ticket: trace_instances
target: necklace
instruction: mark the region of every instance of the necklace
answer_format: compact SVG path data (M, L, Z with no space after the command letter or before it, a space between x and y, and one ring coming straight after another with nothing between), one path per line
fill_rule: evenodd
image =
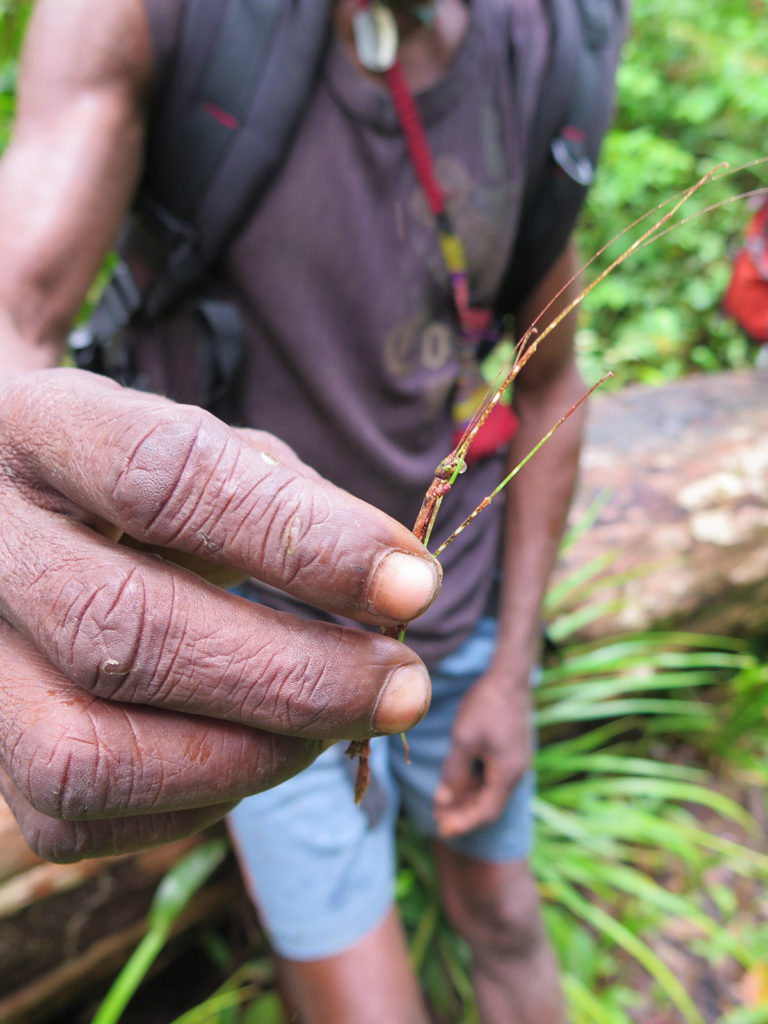
M364 68L372 72L381 74L391 69L396 60L399 43L399 34L396 21L391 8L378 0L368 3L358 4L352 20L354 43L358 59Z
M455 231L446 203L446 197L437 176L426 132L417 107L397 58L399 38L395 17L390 7L378 0L356 0L357 9L353 19L354 39L358 58L364 67L383 76L394 104L416 175L425 194L434 219L443 260L450 282L453 302L459 325L457 348L459 367L452 403L452 415L455 427L455 441L460 437L487 390L487 385L480 371L478 354L483 342L491 339L492 310L471 306L466 254L460 237ZM517 429L517 418L509 406L496 404L470 450L468 462L492 454L502 445L509 442Z
M381 74L391 68L396 58L399 42L399 32L394 11L390 3L385 0L371 0L370 3L359 5L353 17L352 25L356 52L361 63L367 70ZM434 23L442 0L434 0L430 3L413 3L405 5L403 9L423 26L428 26Z

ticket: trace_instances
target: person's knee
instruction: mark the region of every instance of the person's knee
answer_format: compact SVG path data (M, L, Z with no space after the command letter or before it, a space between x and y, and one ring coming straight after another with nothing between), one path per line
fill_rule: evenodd
M503 958L526 958L536 950L544 938L544 930L535 883L527 870L514 873L490 871L487 885L469 884L465 885L457 884L446 886L443 896L446 913L453 927L468 943L476 956L488 955Z

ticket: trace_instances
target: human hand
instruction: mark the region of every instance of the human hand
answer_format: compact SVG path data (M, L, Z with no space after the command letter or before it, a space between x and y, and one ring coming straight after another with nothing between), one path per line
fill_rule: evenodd
M511 793L529 766L531 758L531 705L528 674L521 671L519 682L511 683L509 674L502 676L490 672L480 678L467 692L461 704L452 729L452 746L444 764L440 784L435 794L434 809L439 834L445 837L456 836L495 821L501 813Z
M240 435L203 411L121 388L107 380L73 369L25 373L0 388L0 786L32 848L46 859L65 860L132 850L196 831L222 816L243 796L273 785L305 767L329 741L405 730L421 718L429 702L429 680L423 665L408 648L379 634L297 619L252 604L155 555L114 543L121 532L143 544L167 548L234 568L319 607L371 624L389 625L415 617L430 603L440 583L437 565L404 526L319 478L267 434Z

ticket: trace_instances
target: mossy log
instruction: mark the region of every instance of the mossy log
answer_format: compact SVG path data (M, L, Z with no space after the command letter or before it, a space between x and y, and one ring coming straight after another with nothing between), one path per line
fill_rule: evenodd
M634 387L594 398L572 523L583 522L598 502L605 501L594 522L563 556L556 572L556 583L602 559L598 588L582 588L571 595L567 603L573 611L591 601L604 602L607 610L579 630L580 637L589 638L631 630L668 627L732 636L761 636L768 632L768 371L757 370L695 376L662 387Z

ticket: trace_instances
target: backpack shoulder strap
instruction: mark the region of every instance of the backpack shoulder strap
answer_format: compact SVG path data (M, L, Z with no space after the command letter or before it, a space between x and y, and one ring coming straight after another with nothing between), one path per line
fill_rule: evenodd
M233 230L281 162L311 92L330 29L330 0L188 0L189 12L176 63L187 72L179 74L177 90L168 90L153 127L144 192L174 217L195 227L201 256L207 264L223 249ZM210 36L211 11L223 8L216 21L215 44L206 46L206 34Z
M593 177L601 143L612 113L615 73L626 24L626 0L547 0L551 38L549 58L532 127L520 225L496 305L497 315L514 312L561 252L570 235Z
M76 332L71 342L76 351L115 335L137 317L155 319L201 282L284 157L312 87L328 35L330 0L188 0L177 48L150 127L144 179L118 246L121 258L86 328Z

